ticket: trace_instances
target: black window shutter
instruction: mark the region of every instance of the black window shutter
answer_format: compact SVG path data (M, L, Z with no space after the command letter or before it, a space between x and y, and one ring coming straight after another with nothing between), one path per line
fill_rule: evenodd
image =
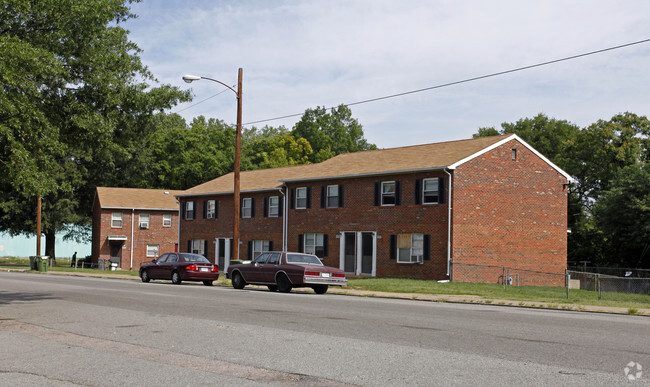
M298 251L300 252L304 252L304 236L303 234L299 234L298 237Z
M281 217L283 216L283 207L284 197L282 196L280 196L278 202L278 216Z
M339 207L344 207L344 187L343 185L339 185L338 187L339 197Z
M263 215L264 217L268 217L268 211L269 197L264 196L266 197L264 197L263 211Z
M242 218L243 218L243 206L244 198L240 198L240 207L239 205L240 212L239 217Z
M445 203L446 194L445 185L445 178L441 176L438 180L438 203L442 204Z
M390 238L390 259L396 259L397 247L397 235L391 235Z
M196 201L192 201L192 219L196 219L198 218L197 213L197 206Z
M192 253L192 240L188 240L188 247L187 251L188 253Z
M232 260L234 256L234 246L233 242L234 240L233 238L229 238L231 248L230 249L230 255L229 259Z
M255 198L251 198L251 218L254 218L255 216Z
M328 234L324 234L323 236L324 252L324 257L328 257L329 253L329 238Z
M294 209L295 207L295 188L291 188L290 191L290 209Z
M321 199L320 204L321 202L321 208L325 208L326 206L326 190L327 190L326 186L321 186Z
M251 260L253 259L252 252L252 241L248 241L248 253L247 255L249 260Z
M181 202L181 209L182 215L182 219L186 219L186 202Z
M430 260L430 244L431 236L427 234L425 234L423 238L423 245L424 243L423 250L423 256L424 260Z
M219 201L217 200L215 200L215 219L218 218L219 210Z
M207 202L209 201L205 200L203 202L203 219L206 219L207 217L207 206L208 208Z
M204 257L208 258L208 240L204 240Z
M379 206L381 202L380 197L381 193L380 191L381 187L381 183L379 182L375 182L374 187L374 206Z
M395 184L395 205L401 205L401 183L400 181L396 181Z
M274 251L274 244L272 240L270 240L269 243L269 251Z
M422 204L422 179L416 179L415 182L415 204Z
M311 187L307 187L307 208L311 208L311 197L312 191Z

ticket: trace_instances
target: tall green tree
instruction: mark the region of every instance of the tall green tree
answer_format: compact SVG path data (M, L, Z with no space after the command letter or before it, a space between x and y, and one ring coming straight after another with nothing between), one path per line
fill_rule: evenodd
M314 152L309 158L309 162L320 162L339 154L377 149L375 145L368 143L364 136L362 127L352 115L351 109L344 104L332 109L330 114L323 106L315 109L307 109L300 121L296 123L291 133L297 140L303 138L308 141Z
M119 25L134 16L130 12L128 0L99 0L88 2L73 0L5 0L0 8L0 51L2 55L0 78L5 92L0 97L0 174L8 177L0 182L0 229L16 233L34 233L34 204L38 196L43 197L43 230L46 234L46 254L55 257L54 234L72 224L83 226L89 224L94 188L100 185L131 186L131 179L139 177L133 165L138 163L142 142L153 126L149 124L153 114L190 98L188 94L166 85L154 87L156 80L140 60L138 47L128 40L127 32Z

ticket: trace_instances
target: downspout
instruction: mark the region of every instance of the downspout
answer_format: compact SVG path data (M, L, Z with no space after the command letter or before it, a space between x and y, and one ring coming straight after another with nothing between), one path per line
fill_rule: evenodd
M452 176L445 167L444 171L448 176L448 223L447 230L448 228L447 237L447 275L450 281L452 280L451 275L451 232L452 220L451 216L452 212Z
M287 243L288 235L287 237L288 229L288 208L287 197L286 192L287 188L286 184L282 184L284 185L278 189L283 197L283 214L282 237L282 251L287 251Z
M175 252L180 252L180 237L181 225L182 203L180 199L178 200L179 204L179 207L177 217L177 243L175 247Z
M134 240L133 242L134 234L134 219L135 213L134 215L135 209L132 209L132 214L131 233L131 238L130 257L130 269L128 270L132 270L133 264L133 252Z

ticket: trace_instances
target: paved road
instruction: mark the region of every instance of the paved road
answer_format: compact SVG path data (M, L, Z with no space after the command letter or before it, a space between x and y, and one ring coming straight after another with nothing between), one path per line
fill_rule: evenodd
M252 385L267 384L300 385L486 385L519 384L553 385L618 384L626 382L624 368L632 361L648 368L637 382L650 384L650 318L577 312L527 309L499 306L470 305L301 293L282 294L259 290L244 290L188 284L175 286L167 282L142 283L133 281L0 272L0 385L167 385L190 384Z

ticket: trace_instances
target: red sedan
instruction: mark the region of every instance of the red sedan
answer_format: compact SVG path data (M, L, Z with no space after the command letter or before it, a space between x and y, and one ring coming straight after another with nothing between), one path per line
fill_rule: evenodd
M205 286L213 286L213 281L218 279L219 273L219 269L217 265L211 263L202 255L187 253L167 253L152 261L152 263L141 266L139 273L142 281L147 282L153 279L171 280L175 284L181 284L182 281L202 281Z
M266 285L270 291L290 292L292 288L305 287L310 287L318 294L326 293L329 285L342 286L348 284L343 270L323 265L319 258L313 255L301 253L283 252L267 252L260 254L254 261L228 266L227 278L231 278L233 287L237 289L243 289L247 284Z

